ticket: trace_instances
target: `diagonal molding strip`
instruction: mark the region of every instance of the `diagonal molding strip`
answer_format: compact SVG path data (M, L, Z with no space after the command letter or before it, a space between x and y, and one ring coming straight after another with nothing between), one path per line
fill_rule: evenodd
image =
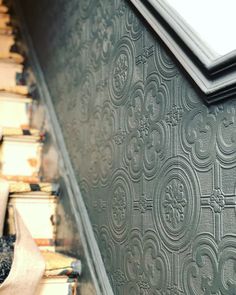
M50 94L44 76L34 49L34 47L24 19L23 13L19 2L15 0L14 5L20 20L20 23L22 35L28 47L28 55L37 83L40 96L46 107L46 113L52 128L53 132L52 136L56 144L61 161L60 165L61 172L67 188L71 209L74 215L76 221L76 225L83 245L86 258L91 274L97 295L112 295L114 294L109 281L101 255L97 242L95 238L91 223L83 200L72 166L66 147L62 133L54 108Z
M182 18L174 12L172 8L167 4L165 0L129 0L147 22L167 46L175 57L192 79L203 94L203 98L209 103L213 103L233 96L236 94L236 50L219 58L215 58L210 51L196 35Z

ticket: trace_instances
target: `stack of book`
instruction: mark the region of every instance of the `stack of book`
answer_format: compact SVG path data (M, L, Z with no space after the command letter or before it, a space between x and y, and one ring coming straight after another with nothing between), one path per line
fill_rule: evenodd
M0 153L0 161L1 165L0 170L0 176L9 180L18 180L39 181L39 174L41 163L41 157L42 145L41 136L39 131L35 129L24 129L8 128L2 127L1 130L2 136L1 140Z
M33 238L38 246L42 250L48 250L55 251L56 230L57 218L56 212L57 204L58 199L57 198L58 187L56 184L46 183L33 183L29 184L24 182L10 182L10 191L8 207L8 219L7 221L10 235L14 233L13 214L14 209L17 209Z
M15 42L14 29L9 25L10 19L7 7L3 5L1 0L0 1L0 177L8 181L9 185L9 199L7 208L6 221L8 232L8 236L0 237L0 284L5 280L9 273L14 255L15 230L14 225L14 213L16 209L35 242L40 250L45 261L46 267L44 276L39 285L36 295L50 295L54 294L61 295L76 294L76 290L78 283L78 277L81 273L81 262L77 259L66 256L55 252L56 240L57 210L58 198L58 185L53 182L40 182L41 178L40 171L42 163L42 151L44 135L42 131L35 129L31 126L32 118L32 99L28 92L28 88L24 83L22 76L24 58L19 54L11 51Z
M32 98L28 97L27 96L14 93L10 93L2 91L0 91L0 108L1 112L0 121L0 126L1 126L16 128L28 129L30 125L29 125L31 120L32 110Z
M68 294L75 295L78 282L77 278L81 273L81 262L74 258L57 253L46 251L41 252L45 260L46 264L45 274L37 291L36 295L50 295L54 294L61 295Z

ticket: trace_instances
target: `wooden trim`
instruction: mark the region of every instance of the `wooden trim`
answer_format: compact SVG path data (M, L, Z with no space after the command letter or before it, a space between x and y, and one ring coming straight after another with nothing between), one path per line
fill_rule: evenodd
M216 57L212 51L200 40L183 19L183 18L176 14L174 10L163 0L129 0L136 8L167 46L200 89L208 103L213 103L217 101L231 97L236 94L236 50L220 57Z

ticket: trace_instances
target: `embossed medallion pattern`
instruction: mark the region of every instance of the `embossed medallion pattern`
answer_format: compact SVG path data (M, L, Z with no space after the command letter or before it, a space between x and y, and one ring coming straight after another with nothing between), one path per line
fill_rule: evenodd
M191 240L195 233L199 221L200 193L196 175L190 167L188 162L183 157L175 157L166 161L161 170L158 182L154 192L155 199L156 225L157 231L159 231L163 241L170 250L174 250L183 249Z
M236 262L236 179L236 99L210 106L206 105L163 44L149 29L146 24L127 0L99 0L37 1L23 0L23 4L36 49L46 78L72 163L75 170L109 278L116 295L225 295L236 294L235 266Z

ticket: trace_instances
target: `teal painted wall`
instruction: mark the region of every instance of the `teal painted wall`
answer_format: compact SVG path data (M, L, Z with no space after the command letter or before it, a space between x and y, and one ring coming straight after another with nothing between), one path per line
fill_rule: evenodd
M28 25L53 101L71 159L114 292L119 295L156 294L178 295L183 294L236 294L235 272L236 246L235 208L236 202L236 100L232 100L208 107L195 91L193 86L155 34L154 35L127 1L117 0L96 0L40 1L27 0L22 1Z

